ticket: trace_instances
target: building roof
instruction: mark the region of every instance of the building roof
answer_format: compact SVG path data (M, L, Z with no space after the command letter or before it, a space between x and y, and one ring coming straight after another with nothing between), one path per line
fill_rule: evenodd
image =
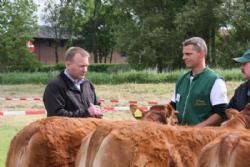
M47 26L40 26L38 31L39 32L35 33L34 38L52 39L69 39L69 35L67 35L66 33L62 33L61 36L58 31L56 35L56 31L51 27Z

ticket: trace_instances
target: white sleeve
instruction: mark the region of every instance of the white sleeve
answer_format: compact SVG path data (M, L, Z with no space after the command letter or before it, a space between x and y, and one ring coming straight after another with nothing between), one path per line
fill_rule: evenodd
M174 91L172 95L171 100L172 102L176 103L176 100L175 95L176 97L175 92L175 88Z
M220 104L223 104L228 103L227 92L227 90L226 85L224 80L220 78L217 78L211 90L210 97L210 99L212 106Z

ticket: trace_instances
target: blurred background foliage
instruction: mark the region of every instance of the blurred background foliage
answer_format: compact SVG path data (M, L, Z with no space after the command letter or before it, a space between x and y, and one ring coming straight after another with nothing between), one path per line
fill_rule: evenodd
M204 1L200 0L138 0L136 1L126 0L61 0L57 1L47 0L45 6L43 19L45 24L57 30L59 34L67 33L69 36L68 47L73 46L76 41L81 41L83 47L93 54L95 63L104 62L108 64L107 55L116 50L128 57L128 63L131 68L138 70L153 69L158 72L170 71L184 67L181 58L181 44L184 39L194 36L199 36L205 39L208 45L208 49L207 63L210 67L223 68L229 69L237 66L231 59L241 55L246 49L250 48L250 0L208 0ZM36 14L37 10L36 4L30 0L5 0L0 7L0 71L12 70L22 70L35 71L44 67L28 52L26 45L27 41L31 40L38 27Z

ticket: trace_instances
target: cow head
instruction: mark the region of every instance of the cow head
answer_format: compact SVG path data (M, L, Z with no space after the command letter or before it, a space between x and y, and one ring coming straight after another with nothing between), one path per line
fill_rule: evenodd
M250 104L249 102L241 112L242 113L246 114L246 115L250 116Z
M130 110L132 114L135 119L141 119L143 117L144 111L143 109L139 107L135 104L131 104L130 106Z
M225 113L227 117L227 119L231 120L231 119L235 118L235 116L240 112L238 110L231 108L228 109L227 110L226 108Z
M177 118L176 113L174 109L170 104L165 104L167 105L155 105L151 107L150 108L150 109L143 114L142 120L151 121L157 122L170 125L176 125L178 121Z
M247 129L250 129L250 103L248 103L245 107L240 113L242 114L244 118L244 122Z
M235 110L230 109L226 110L226 114L229 119L229 120L222 124L223 127L228 127L236 129L250 129L250 103L248 103L242 111L238 112Z

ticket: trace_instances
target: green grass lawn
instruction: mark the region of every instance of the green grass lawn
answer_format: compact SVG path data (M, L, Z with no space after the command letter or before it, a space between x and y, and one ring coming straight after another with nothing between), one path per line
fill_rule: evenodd
M9 143L12 138L17 132L19 129L16 127L8 125L4 125L0 127L0 155L1 155L0 158L0 166L3 167L4 167L6 157L7 151L9 147Z
M26 125L33 121L41 118L45 116L43 115L39 115L35 116L8 116L0 117L0 167L4 167L7 154L11 140L16 134L16 133Z

